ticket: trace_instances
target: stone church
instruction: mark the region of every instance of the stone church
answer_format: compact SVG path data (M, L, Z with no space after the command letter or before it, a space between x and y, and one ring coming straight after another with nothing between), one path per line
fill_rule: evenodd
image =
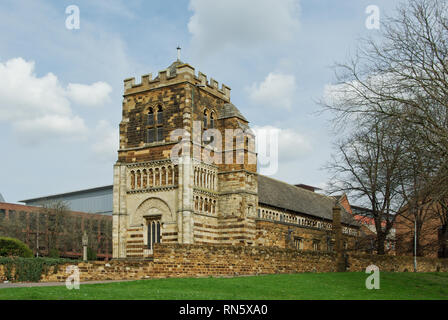
M337 199L316 193L305 186L288 184L257 173L256 154L251 146L253 140L248 121L230 101L230 88L223 84L219 87L218 82L199 72L196 76L194 68L178 59L154 78L149 74L142 76L140 83L136 83L134 78L125 79L118 156L118 160L114 166L113 207L113 258L151 258L155 243L210 244L292 247L302 250L331 251L335 239L332 232L333 210ZM229 156L235 161L211 161L201 156L213 140L193 133L196 129L203 133L206 129L214 129L221 133L225 146L221 149L208 149L211 156L221 158ZM359 226L346 211L342 210L342 231L345 247L353 245L359 232ZM172 149L180 144L193 153L184 153L174 162L172 155ZM226 136L225 131L231 129L247 133L243 139ZM172 133L180 128L184 134L182 138L173 138Z

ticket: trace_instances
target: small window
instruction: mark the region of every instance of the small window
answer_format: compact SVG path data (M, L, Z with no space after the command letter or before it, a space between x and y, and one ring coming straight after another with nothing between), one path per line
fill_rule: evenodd
M154 113L152 108L150 108L148 114L147 121L147 125L154 125Z
M294 240L294 244L295 248L299 250L303 250L303 239L301 238L295 237Z
M215 124L214 121L214 113L211 113L210 118L210 128L214 128Z
M155 141L155 135L154 128L151 128L147 130L147 143L151 143Z
M161 106L158 107L157 116L157 124L159 125L163 124L163 110Z
M208 121L207 117L208 118L207 110L204 110L203 121L203 128L206 129L207 127Z
M334 251L334 241L332 241L332 240L328 238L327 241L327 251L332 252Z
M320 241L316 240L313 240L313 250L315 251L319 251L320 249Z

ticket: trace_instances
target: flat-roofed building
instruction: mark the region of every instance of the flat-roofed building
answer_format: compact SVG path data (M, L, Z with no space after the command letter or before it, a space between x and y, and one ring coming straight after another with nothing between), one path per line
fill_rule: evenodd
M42 206L50 202L62 201L68 206L70 210L90 213L112 215L113 207L113 192L112 194L113 186L111 185L81 190L58 194L44 196L20 201L29 206Z

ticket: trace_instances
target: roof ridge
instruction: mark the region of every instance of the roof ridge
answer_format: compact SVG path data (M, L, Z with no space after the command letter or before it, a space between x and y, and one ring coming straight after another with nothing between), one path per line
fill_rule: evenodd
M281 180L280 180L270 177L264 175L258 174L260 176L273 180L292 187L296 188L301 191L307 192L307 193L319 196L327 198L330 200L335 200L330 198L332 198L333 197L311 191L303 188L298 187L294 185Z

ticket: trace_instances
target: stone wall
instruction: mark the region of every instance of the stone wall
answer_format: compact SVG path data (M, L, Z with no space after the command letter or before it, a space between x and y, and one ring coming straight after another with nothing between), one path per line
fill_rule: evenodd
M131 280L152 278L185 277L228 276L310 272L335 272L335 254L325 252L303 251L273 247L253 246L202 245L192 244L155 244L153 261L145 260L114 260L108 263L98 262L78 263L81 281L98 280ZM362 272L371 264L377 265L381 271L413 271L413 257L393 256L359 255L352 254L348 256L348 271L357 271ZM418 270L422 272L448 272L448 259L418 258ZM65 281L68 275L66 271L67 265L60 265L55 273L53 267L42 277L41 281ZM0 281L4 281L4 269L0 265Z
M274 247L235 246L219 245L214 246L198 245L189 245L187 246L179 244L169 246L161 244L155 247L153 274L154 277L187 277L210 276L228 276L285 273L310 272L314 271L319 272L329 272L334 271L333 264L334 254L318 252L302 252L291 249L282 249Z
M375 255L359 254L353 254L348 256L348 271L354 272L359 271L364 271L367 266L372 264L377 265L380 271L403 272L413 272L414 268L414 258L410 256ZM448 272L448 259L443 259L420 257L417 260L417 270L420 272Z
M315 245L320 251L328 251L328 247L327 238L330 238L334 243L334 236L332 232L322 229L314 227L300 226L293 223L275 221L275 222L262 219L256 219L256 235L255 244L263 246L274 246L283 248L288 247L293 247L298 245L297 241L299 238L302 243L302 249L306 251L314 250ZM346 244L347 248L354 248L356 237L344 234L343 235L343 243Z

